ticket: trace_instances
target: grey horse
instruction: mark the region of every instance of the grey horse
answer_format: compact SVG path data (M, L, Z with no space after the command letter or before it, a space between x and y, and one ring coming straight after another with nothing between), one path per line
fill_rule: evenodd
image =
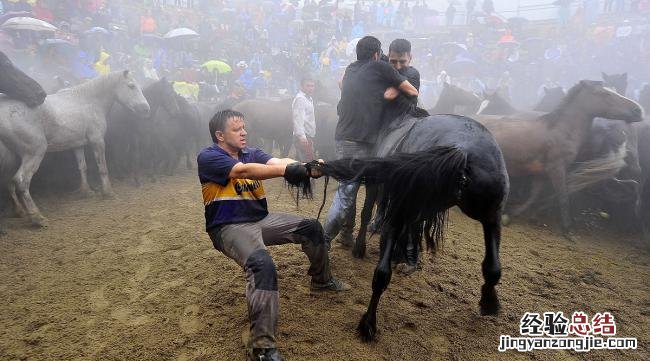
M0 99L4 99L11 98L22 102L30 107L35 107L40 105L45 101L46 94L40 84L16 67L4 53L0 51L0 93L4 94ZM8 183L10 175L14 174L18 167L18 158L0 141L0 184ZM10 192L16 204L15 192L10 188ZM0 235L4 232L0 224Z
M45 220L33 200L29 190L32 177L39 167L45 153L73 149L81 176L81 193L91 193L87 180L84 146L88 144L92 147L95 159L98 165L102 185L102 194L107 197L114 196L109 179L106 165L104 137L106 130L106 117L112 105L116 101L139 114L145 115L149 113L150 108L140 89L128 70L108 74L79 85L48 96L43 104L31 109L23 103L9 99L0 99L0 139L20 160L20 164L12 179L17 192L17 196L31 221L35 226L45 226Z

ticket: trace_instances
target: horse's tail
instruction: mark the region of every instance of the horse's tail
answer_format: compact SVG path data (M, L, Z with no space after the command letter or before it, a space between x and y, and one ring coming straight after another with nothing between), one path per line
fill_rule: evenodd
M399 153L383 158L353 159L345 159L324 163L321 167L324 174L332 176L336 179L358 181L365 183L383 183L383 192L378 212L384 223L392 228L398 247L405 246L409 237L399 236L409 232L418 239L426 238L428 248L435 248L440 245L443 238L447 216L447 209L455 204L458 198L467 162L467 154L461 149L454 147L435 147L425 151L410 153Z
M578 167L569 174L567 178L567 190L569 194L577 192L591 185L601 181L614 178L626 164L625 160L626 154L626 142L622 142L620 146L614 151L608 152L605 156L581 163Z

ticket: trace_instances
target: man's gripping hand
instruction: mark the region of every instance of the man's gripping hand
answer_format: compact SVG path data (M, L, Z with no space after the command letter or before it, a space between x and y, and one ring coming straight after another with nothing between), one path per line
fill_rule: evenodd
M291 185L298 186L304 184L305 182L309 182L310 177L309 172L306 166L299 162L295 162L287 165L285 169L284 176L285 180Z

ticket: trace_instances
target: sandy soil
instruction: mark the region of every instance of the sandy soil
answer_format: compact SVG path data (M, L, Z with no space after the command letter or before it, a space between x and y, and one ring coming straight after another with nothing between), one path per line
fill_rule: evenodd
M650 359L650 245L603 235L583 235L573 244L543 227L516 224L504 230L501 250L503 274L498 290L503 310L498 317L481 317L478 312L483 244L479 224L453 211L443 253L425 256L421 271L409 276L395 275L380 305L378 320L381 332L376 343L363 345L355 336L355 327L369 300L371 279L378 252L376 239L371 240L368 259L354 260L347 251L334 245L331 254L334 273L354 286L352 291L340 294L310 293L306 258L295 245L271 248L278 269L281 300L279 339L281 350L288 360L467 360L506 359L575 360ZM0 360L243 360L242 334L247 328L243 271L232 261L214 250L205 232L199 186L193 172L161 180L140 189L117 183L118 200L80 199L73 194L36 198L50 224L43 230L28 229L21 219L8 220L8 233L0 243ZM566 351L537 351L525 354L497 352L499 334L519 335L519 320L524 312L564 311L565 315L579 310L591 314L608 310L616 316L619 337L638 337L639 349L632 351L592 351L586 354ZM266 182L271 211L296 212L295 206L279 181ZM315 217L320 202L301 201L299 214Z

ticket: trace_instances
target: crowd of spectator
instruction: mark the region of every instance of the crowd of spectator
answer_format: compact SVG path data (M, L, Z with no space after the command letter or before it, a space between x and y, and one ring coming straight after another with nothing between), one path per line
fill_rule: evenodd
M80 82L115 69L131 68L144 83L165 76L174 81L178 92L191 98L214 99L236 92L250 96L295 95L303 75L335 82L354 56L355 40L367 34L376 35L386 43L398 37L408 38L414 45L414 64L423 76L422 103L432 105L442 81L452 82L477 92L502 87L515 104L527 105L534 101L540 85L569 85L582 78L593 78L601 72L629 72L638 86L648 80L642 68L650 59L647 13L650 1L583 0L576 9L569 0L560 0L553 4L561 9L558 21L538 23L521 17L502 17L492 0L450 1L446 9L434 9L426 0L376 1L198 0L69 0L1 0L0 7L2 21L17 15L38 18L57 27L57 32L7 31L0 35L0 48L49 89ZM197 35L170 36L169 32L183 27ZM214 60L225 63L224 67L207 67L205 63Z

